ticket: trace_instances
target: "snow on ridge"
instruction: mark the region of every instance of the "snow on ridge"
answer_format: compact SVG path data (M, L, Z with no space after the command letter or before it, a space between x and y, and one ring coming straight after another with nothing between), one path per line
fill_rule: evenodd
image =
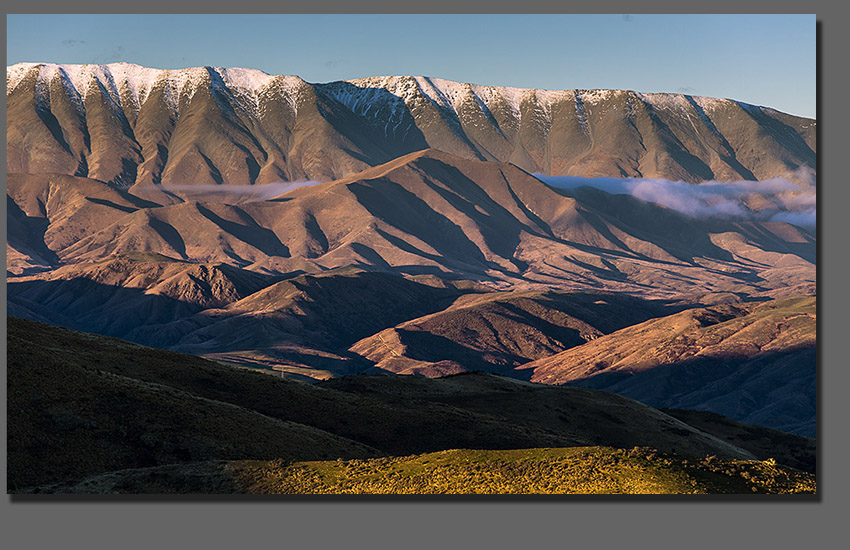
M43 65L39 67L39 71L36 83L36 98L37 104L49 104L50 100L49 83L58 78L67 91L72 104L79 113L84 113L85 109L83 101L84 97L80 93L71 80L71 76L65 71L63 67L56 65Z
M7 66L7 96L13 92L33 69L38 67L38 81L60 77L73 96L82 101L94 86L101 85L115 104L124 107L128 101L136 110L146 101L154 89L161 87L166 101L175 112L184 97L191 98L200 86L209 84L209 70L217 73L234 99L248 111L258 114L261 94L280 89L295 109L300 88L308 84L296 76L271 75L258 69L242 68L199 67L173 70L151 68L124 62L101 65L80 65L25 62ZM735 103L748 112L779 112L772 109L731 100L674 93L644 93L602 89L553 90L480 85L424 76L382 76L312 85L327 90L356 112L367 112L372 115L381 110L378 105L366 106L367 101L387 102L391 113L397 113L400 106L391 98L374 90L382 89L407 105L424 96L436 106L456 113L464 101L475 100L482 111L493 110L499 104L506 105L519 120L521 103L530 99L540 107L544 116L549 118L551 105L564 100L579 99L587 107L610 99L621 93L633 94L656 108L692 109L695 104L707 112ZM36 85L37 93L47 93L46 81ZM360 88L362 92L348 89L345 84Z
M471 93L470 85L442 79L422 76L413 77L422 91L433 103L439 107L456 112L466 96Z
M245 68L228 68L216 67L209 69L219 75L226 89L242 108L255 116L261 116L261 96L274 90L279 90L297 116L297 106L302 87L306 84L299 76L273 75L257 69Z
M219 74L227 85L250 91L255 93L269 86L276 77L258 69L240 68L226 68L216 67L212 69Z
M644 93L634 92L634 94L647 103L657 108L678 109L689 111L694 110L694 104L704 110L708 110L716 107L727 106L730 104L730 100L726 99L713 98L679 93Z
M163 80L165 75L161 69L153 69L129 63L116 63L107 65L108 69L120 90L126 90L136 107L140 107L147 99L151 91L159 81Z
M404 103L405 92L399 89L399 83L391 80L361 79L351 81L340 81L316 85L323 91L344 105L354 113L365 117L371 112L372 116L377 116L378 112L382 110L383 104L393 107L400 103Z
M552 104L574 97L574 90L554 90L536 89L534 92L540 103L548 109Z
M7 95L13 92L29 72L35 67L39 67L38 86L42 91L52 78L61 77L67 86L82 102L94 86L101 85L116 105L123 105L128 100L136 110L146 101L153 89L161 86L166 101L175 111L183 97L192 97L199 87L209 81L209 71L214 71L219 75L229 91L237 90L241 96L249 98L251 110L256 111L260 93L276 82L288 93L296 90L302 81L297 77L274 76L256 69L198 67L174 70L150 68L130 63L121 62L105 64L18 63L7 68Z
M778 112L773 109L768 107L759 106L725 98L718 98L703 96L688 96L701 108L707 112L715 109L725 107L736 104L745 110L752 110L771 111ZM658 94L650 94L654 96Z
M102 65L56 65L57 69L60 73L64 73L71 85L75 88L81 99L85 99L92 85L107 79L108 69Z
M706 111L723 106L728 105L728 100L722 99L699 96L692 96L692 98L695 102L698 105L704 110Z
M466 101L474 100L482 111L488 110L492 112L497 105L506 105L517 119L521 118L521 106L524 101L530 100L538 106L543 117L548 121L551 116L551 106L557 102L573 99L578 92L585 104L593 104L610 98L621 90L553 90L499 86L492 86L458 82L435 77L417 76L412 77L398 76L381 76L343 81L361 88L383 88L398 98L409 104L418 92L429 100L437 107L457 114L460 105Z
M507 88L503 88L500 90L502 98L514 114L515 117L518 121L521 117L521 111L520 107L524 96L527 92L527 90L520 88L511 87Z
M23 62L7 67L7 95L13 92L31 69L39 65L38 63Z
M681 94L655 93L642 93L636 92L635 94L641 99L655 108L668 109L689 109L693 107L687 100L685 96Z
M757 116L762 114L771 109L769 109L759 106L745 103L740 101L732 101L742 109L752 116Z
M728 106L732 100L679 93L658 92L648 93L615 89L585 89L555 90L484 85L465 83L434 77L383 76L344 81L360 87L380 87L403 99L408 99L410 88L405 88L406 94L399 94L400 83L412 80L418 84L422 94L438 106L456 111L458 106L469 97L491 109L498 102L504 102L519 116L520 106L524 100L531 98L547 113L552 104L569 99L579 99L585 105L591 105L610 100L622 94L629 93L658 108L680 108L689 109L693 107L689 99L706 110L722 106ZM770 108L747 104L742 102L734 102L749 110L775 111Z
M157 69L152 69L129 63L117 63L101 65L91 64L28 63L14 65L8 69L8 73L13 80L8 82L7 95L12 92L26 73L34 67L39 67L37 82L37 89L43 89L55 78L61 78L73 101L83 101L93 86L102 86L112 101L118 105L123 105L122 90L126 92L137 107L146 100L151 90L159 83L164 81L176 85L178 98L186 76L180 77L182 71L172 71Z
M355 114L379 124L383 122L383 130L385 135L398 135L412 102L417 96L417 85L408 77L374 77L347 81L338 81L315 85L318 89L332 97L344 105ZM404 136L412 126L412 122L408 123Z
M704 111L709 112L715 109L736 105L742 109L750 113L779 112L773 108L751 104L740 101L724 98L719 98L678 93L656 92L652 93L630 92L647 103L657 108L693 110L695 105Z
M258 101L261 94L271 93L275 90L280 90L296 116L298 112L298 103L303 93L304 87L309 85L304 80L297 76L278 75L274 75L263 88L255 93Z
M185 97L192 98L199 87L203 83L210 77L205 67L196 67L192 68L172 71L167 70L162 74L167 75L163 80L165 81L164 91L166 100L170 107L176 112L182 99Z
M594 104L611 99L619 90L601 89L592 89L588 90L576 90L583 103L588 104Z
M337 83L331 83L324 86L333 85L342 85L349 84L361 89L363 92L371 92L371 97L386 97L376 91L381 89L408 105L416 99L421 91L419 84L414 77L398 76L385 76L383 77L371 77L346 81L341 81Z

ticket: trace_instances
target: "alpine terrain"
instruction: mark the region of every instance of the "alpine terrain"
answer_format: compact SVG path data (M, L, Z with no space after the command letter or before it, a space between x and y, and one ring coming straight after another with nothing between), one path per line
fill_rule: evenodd
M363 493L810 493L815 491L817 237L814 225L817 121L727 99L622 90L535 90L462 83L422 76L375 77L318 84L250 69L205 67L166 71L125 63L90 65L21 63L7 67L7 274L9 374L9 489L14 492Z

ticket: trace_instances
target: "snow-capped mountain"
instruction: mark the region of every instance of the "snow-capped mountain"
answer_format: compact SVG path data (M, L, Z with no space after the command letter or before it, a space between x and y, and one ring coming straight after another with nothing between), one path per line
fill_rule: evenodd
M122 186L152 184L248 184L311 179L326 181L346 176L413 151L434 148L471 159L509 161L526 170L550 175L659 177L685 181L763 179L815 168L816 121L734 101L676 94L650 94L618 90L580 90L554 91L477 85L419 76L377 77L312 85L296 76L274 76L254 69L205 67L176 70L153 69L127 63L103 65L61 65L45 63L22 63L7 67L7 171L11 173L57 173L84 176Z

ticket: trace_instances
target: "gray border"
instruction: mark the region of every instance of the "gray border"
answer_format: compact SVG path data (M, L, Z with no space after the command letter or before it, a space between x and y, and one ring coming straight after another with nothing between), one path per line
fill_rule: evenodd
M778 548L823 547L814 541L845 538L836 533L846 512L848 482L841 458L847 456L846 428L840 423L848 402L838 394L848 387L846 361L836 348L846 326L840 315L848 303L842 287L847 260L842 240L845 220L838 209L847 204L847 187L839 177L837 165L843 158L842 130L848 127L847 110L839 103L847 84L846 59L839 53L847 51L844 10L830 0L809 2L804 5L786 0L760 4L721 0L710 5L716 13L798 12L801 8L818 14L821 38L821 75L819 102L820 213L820 284L824 287L821 311L821 429L823 457L819 477L821 498L819 502L783 501L670 501L608 502L597 499L586 501L431 502L427 501L311 501L110 502L101 500L89 502L4 502L0 518L4 539L20 547L72 546L141 548L183 546L213 548L256 546L262 544L323 548L349 546L432 548L436 546L515 547L565 546L584 543L605 548L620 545L669 548L766 547ZM182 5L156 0L145 3L145 11L193 13L201 9L225 13L238 6L240 12L399 12L398 2L372 1L354 6L340 0L295 6L211 0L202 5ZM480 4L436 0L414 5L414 11L445 12L569 12L572 6L548 5L539 0L518 3L501 0ZM679 2L661 0L639 5L643 12L681 13L684 6ZM68 3L52 0L35 5L19 4L9 11L68 11ZM83 12L115 12L116 4L103 1L72 5ZM621 0L592 6L597 13L626 11L637 6ZM1 442L5 453L5 415ZM5 121L5 96L2 103Z

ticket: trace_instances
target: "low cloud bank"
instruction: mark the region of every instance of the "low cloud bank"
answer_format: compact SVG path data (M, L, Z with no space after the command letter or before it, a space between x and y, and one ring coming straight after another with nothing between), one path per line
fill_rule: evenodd
M265 184L245 185L164 185L162 189L189 199L201 199L232 204L239 204L273 199L298 188L311 186L321 183L317 181L298 181L296 182L278 182Z
M626 194L642 200L659 204L691 217L699 219L720 219L742 221L781 221L813 229L816 223L816 190L814 178L809 172L798 171L789 178L775 178L759 181L746 181L728 182L708 181L698 184L652 178L583 178L579 177L535 175L552 187L569 190L590 187L614 194Z

